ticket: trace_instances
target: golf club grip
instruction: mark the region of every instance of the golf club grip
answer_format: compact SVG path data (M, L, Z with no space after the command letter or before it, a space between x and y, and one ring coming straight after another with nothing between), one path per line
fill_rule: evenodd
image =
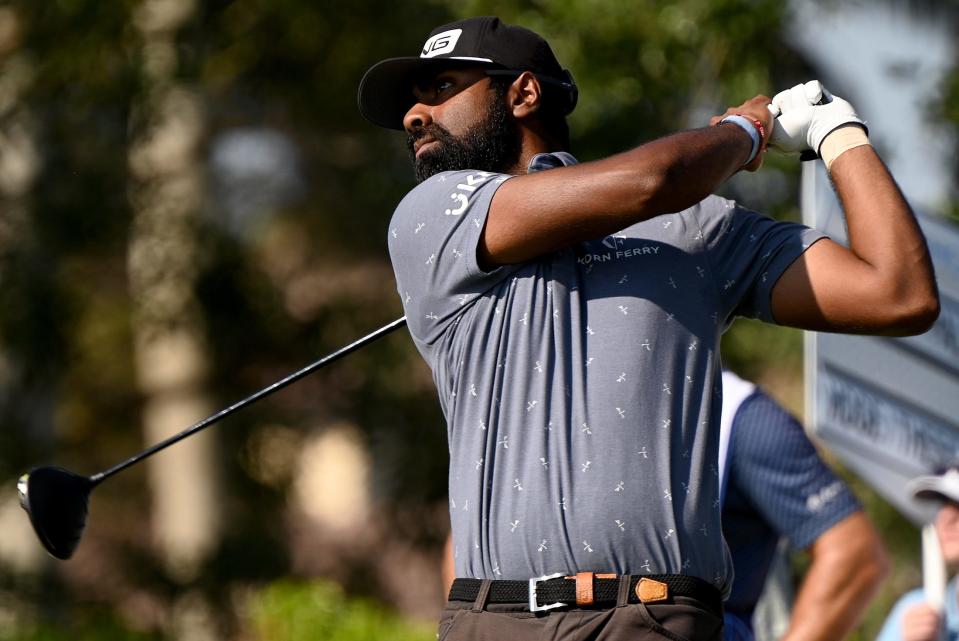
M90 476L89 480L95 485L116 473L217 422L235 412L295 382L328 364L343 357L376 340L406 325L406 320L404 316L347 345L274 383L168 438L102 472Z

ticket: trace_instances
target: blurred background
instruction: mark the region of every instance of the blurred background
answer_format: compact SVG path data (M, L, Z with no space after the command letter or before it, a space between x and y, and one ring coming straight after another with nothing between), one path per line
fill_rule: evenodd
M53 463L86 475L100 471L402 314L386 252L386 225L394 206L414 183L403 136L365 123L355 107L356 85L367 67L381 58L415 54L432 27L463 17L493 14L543 33L580 85L580 104L570 118L574 153L582 160L598 158L681 128L695 127L756 93L770 94L814 77L853 103L870 123L872 138L914 204L933 214L959 220L957 4L951 1L613 0L426 0L322 2L303 0L0 0L0 640L79 639L432 639L443 599L438 566L448 528L445 429L430 376L405 333L400 331L110 480L94 493L86 535L73 559L55 562L38 545L16 496L16 478L33 465ZM802 413L802 339L800 333L740 320L724 341L726 364L763 384L798 415ZM919 533L831 458L851 482L895 555L895 570L854 638L872 639L896 595L919 583ZM733 178L723 193L777 217L798 219L798 161L770 156L761 173Z

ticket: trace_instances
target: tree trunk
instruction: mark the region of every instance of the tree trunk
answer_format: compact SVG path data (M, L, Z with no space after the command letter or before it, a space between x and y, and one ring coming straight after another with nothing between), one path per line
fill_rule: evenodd
M203 165L199 157L205 124L201 97L177 78L176 31L193 16L195 6L192 0L143 0L134 15L134 24L141 37L144 93L136 109L134 136L129 156L132 175L131 200L134 215L128 258L129 280L135 312L134 329L137 380L145 399L143 420L145 441L152 444L206 417L213 409L205 391L208 368L208 351L205 344L202 311L194 294L200 255L197 233L198 219L204 200ZM168 569L179 581L191 580L219 542L219 488L213 433L207 430L149 459L149 480L153 503L152 531Z

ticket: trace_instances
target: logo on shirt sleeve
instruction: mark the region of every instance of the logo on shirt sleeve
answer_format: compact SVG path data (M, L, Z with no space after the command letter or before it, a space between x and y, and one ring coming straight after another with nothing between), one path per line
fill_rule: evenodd
M806 506L809 511L814 513L818 512L839 495L843 487L841 481L837 480L813 494L808 496L806 500Z
M449 216L458 216L463 214L466 210L470 202L470 198L477 189L490 178L498 174L483 172L472 173L467 175L464 182L456 185L457 190L450 195L450 199L454 201L455 206L445 210L445 214Z

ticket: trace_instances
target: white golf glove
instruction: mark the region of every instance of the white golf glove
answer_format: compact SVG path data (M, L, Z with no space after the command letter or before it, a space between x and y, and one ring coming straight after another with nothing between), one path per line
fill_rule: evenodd
M818 156L823 141L829 133L846 124L857 124L866 129L865 123L858 117L850 103L829 93L818 80L813 80L778 93L769 108L775 117L773 130L768 146L787 153L801 152L804 157L813 158Z

